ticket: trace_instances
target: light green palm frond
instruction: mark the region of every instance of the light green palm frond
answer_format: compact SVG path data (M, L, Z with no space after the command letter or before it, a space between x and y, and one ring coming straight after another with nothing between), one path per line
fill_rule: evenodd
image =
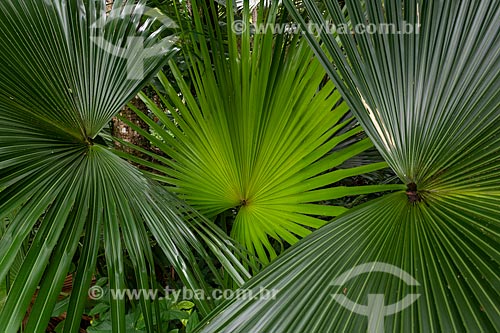
M270 31L252 36L249 30L240 35L232 30L235 20L229 8L227 25L228 45L224 44L223 32L214 28L207 42L196 33L191 34L193 49L186 57L193 66L189 76L195 87L188 85L174 62L169 63L180 92L161 73L159 77L165 95L159 94L162 101L162 108L142 93L142 98L158 122L154 121L137 109L137 113L154 131L155 135L149 134L130 122L130 126L145 136L166 154L167 158L146 152L164 165L144 164L164 174L151 176L167 184L186 201L202 213L211 218L228 211L235 215L231 236L266 263L275 258L278 252L270 240L292 244L327 222L319 217L335 217L348 210L343 206L326 204L343 197L405 188L401 185L331 186L345 178L375 171L388 166L383 162L348 168L338 168L347 160L373 147L369 139L363 138L361 129L352 118L347 107L331 82L324 84L325 72L304 39L277 37ZM275 6L264 23L272 24L277 23ZM203 31L198 20L197 31ZM248 20L247 10L243 21ZM341 146L350 140L352 144Z

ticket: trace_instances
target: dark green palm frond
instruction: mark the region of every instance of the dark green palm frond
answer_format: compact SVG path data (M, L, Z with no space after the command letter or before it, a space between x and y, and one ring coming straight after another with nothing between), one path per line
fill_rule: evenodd
M131 97L135 95L163 64L172 40L159 40L155 38L166 22L160 14L147 12L144 6L133 1L115 1L110 16L106 15L106 1L10 0L0 2L0 51L2 58L0 79L0 221L15 211L15 215L0 238L0 280L4 281L14 266L25 240L36 225L37 230L0 311L0 331L16 333L36 290L38 294L26 327L27 332L44 332L79 243L83 242L63 332L77 332L96 262L96 257L103 235L109 280L111 289L135 288L148 289L154 286L154 264L149 240L152 235L188 288L207 289L205 279L197 265L194 253L208 261L208 248L221 260L228 273L240 284L246 273L232 254L234 250L226 238L210 224L193 215L191 229L183 220L188 209L100 143L99 132ZM125 300L116 299L111 302L113 332L125 332ZM154 331L155 313L149 300L141 299L140 303L148 331ZM126 285L123 258L125 250L134 264L136 283L132 286ZM142 41L139 45L159 52L145 54L131 45L129 41ZM199 301L197 305L203 314L212 308L210 301ZM161 27L155 30L150 27L161 20ZM109 44L102 44L95 37L104 38ZM218 271L212 266L215 276Z

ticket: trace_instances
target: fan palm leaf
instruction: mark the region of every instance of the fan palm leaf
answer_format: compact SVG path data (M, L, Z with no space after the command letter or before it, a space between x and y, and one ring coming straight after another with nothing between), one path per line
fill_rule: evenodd
M158 75L161 86L159 95L163 102L162 108L142 93L143 99L159 123L137 110L136 114L149 124L155 135L150 134L128 121L129 126L141 133L166 154L168 159L145 151L164 165L144 164L165 175L151 175L156 179L167 184L187 202L206 216L212 218L224 212L235 212L231 236L266 263L278 255L270 239L291 244L327 223L321 216L337 216L347 210L344 206L324 204L342 197L405 188L399 185L331 186L345 178L388 167L385 162L346 168L337 168L347 160L373 147L372 143L361 135L361 128L353 121L348 109L331 83L323 84L325 72L310 50L305 39L275 37L271 31L252 37L249 29L240 36L233 28L235 20L229 8L227 25L228 47L225 46L221 30L213 29L208 44L196 34L192 34L194 49L186 54L192 65L190 76L195 88L188 85L175 64L171 61L170 66L180 91L176 90L163 74ZM265 22L272 25L276 20L276 5ZM197 14L193 14L198 21L197 31L202 31ZM193 13L198 12L193 2ZM249 20L247 10L244 19ZM352 144L341 146L350 140Z
M232 255L235 250L221 232L195 214L190 213L188 208L125 162L105 146L99 134L115 114L162 66L173 40L158 40L154 37L166 27L152 28L159 21L166 22L160 15L147 12L142 4L131 1L115 1L111 13L106 14L106 1L10 0L0 2L0 52L2 56L0 81L0 220L15 211L15 215L0 239L0 281L6 277L15 263L24 242L36 224L37 230L0 311L0 331L17 332L35 291L39 289L25 330L31 332L44 332L78 245L82 241L64 332L78 331L99 248L103 245L111 289L134 287L147 290L154 287L154 265L150 242L152 235L188 288L207 289L205 279L195 260L195 252L205 259L222 282L206 249L213 251L238 284L248 275ZM111 299L111 313L114 332L125 332L125 299ZM149 332L160 322L150 300L141 297L139 301ZM135 284L127 286L123 261L125 250L135 267ZM140 40L143 48L163 51L146 56L127 43L131 40ZM213 306L209 301L198 301L200 312L205 313Z

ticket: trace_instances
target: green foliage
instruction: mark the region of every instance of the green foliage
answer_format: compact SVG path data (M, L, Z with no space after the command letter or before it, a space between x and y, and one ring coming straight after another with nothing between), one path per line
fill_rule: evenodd
M347 187L330 185L345 178L385 168L387 163L377 163L348 168L337 168L346 161L372 147L371 140L360 137L361 129L350 117L348 108L331 82L324 84L325 72L313 55L305 39L276 37L270 32L253 36L247 31L240 35L232 30L234 18L229 7L226 29L229 40L225 40L219 26L211 29L208 42L192 34L192 50L186 53L191 65L190 78L194 86L187 85L174 61L169 64L180 90L176 90L163 73L158 76L166 95L159 94L163 108L142 94L143 99L158 122L154 121L137 109L136 113L155 131L152 136L129 121L130 126L148 138L153 144L164 152L167 158L148 152L164 165L143 164L163 174L151 176L167 184L198 211L211 218L225 212L235 213L231 236L265 263L278 256L271 240L293 244L327 222L319 216L336 216L346 211L346 207L327 205L320 202L338 198L395 189L402 189L401 185L372 185ZM204 28L197 13L201 10L193 3L194 21L199 32ZM276 24L276 7L261 23ZM244 13L243 22L249 21L248 8ZM204 8L207 17L208 9Z
M9 290L5 304L0 309L1 332L17 332L28 308L31 312L25 329L29 332L45 331L65 278L70 271L75 251L80 247L64 332L78 331L99 248L104 247L110 288L119 289L130 287L149 289L154 283L154 262L149 239L154 238L187 287L195 289L208 289L196 259L204 260L222 285L227 276L221 276L213 263L213 257L220 259L226 273L240 285L248 275L232 254L236 250L224 234L113 153L99 136L100 131L131 97L135 95L166 61L164 52L146 59L133 48L122 48L118 56L91 41L96 33L92 24L98 19L106 18L106 1L8 0L0 2L0 51L2 58L0 77L0 215L0 221L15 211L15 215L0 238L0 281L4 280L12 271L29 233L36 231ZM141 38L145 47L157 46L156 31L150 28L155 19L142 20L141 5L131 1L114 1L114 8L119 14L106 21L100 32L107 41L119 46L130 37ZM111 300L110 316L114 332L126 332L125 304L123 300ZM155 323L152 302L142 298L139 302L147 330L154 331ZM123 259L128 255L135 269L134 282L125 280ZM143 65L144 78L129 79L129 61ZM201 301L196 304L201 314L207 313L214 305ZM132 12L123 12L124 5L131 5ZM30 308L31 299L37 290L39 294Z
M154 324L159 319L158 332L165 333L190 333L193 326L197 324L198 320L196 311L194 311L195 304L189 301L181 300L177 302L168 296L159 293L153 295L159 299L158 307L153 309L153 311L158 311L159 315L154 317ZM111 301L110 297L111 293L108 286L106 285L107 279L101 279L95 284L102 288L103 294L98 301L90 301L86 306L85 314L92 317L91 326L85 330L90 333L105 333L103 332L113 333L113 325L111 313ZM134 306L133 302L127 305L125 320L126 332L146 333L148 328L143 314L140 307ZM64 321L59 324L60 327L64 327ZM63 299L62 304L67 303ZM153 296L151 292L149 295Z
M500 68L500 36L499 32L500 2L494 0L476 1L346 1L347 12L343 12L336 1L321 1L327 10L320 11L313 0L304 0L303 3L314 23L325 25L327 19L338 25L394 23L399 31L406 24L421 25L419 34L330 34L324 31L320 36L306 33L312 47L338 89L387 162L408 187L406 192L393 193L353 209L298 243L243 287L256 291L262 288L279 291L276 300L268 302L254 299L231 300L220 306L200 327L199 332L366 332L370 318L346 309L345 304L334 300L333 295L341 295L358 304L368 305L368 294L383 295L385 303L372 310L382 310L381 326L368 328L369 332L500 332L499 302L500 224ZM404 283L401 277L369 270L337 285L335 279L354 267L373 262L390 264L412 275L420 285ZM414 304L387 314L384 309L411 294L420 295ZM303 27L307 26L290 0L284 2Z
M21 246L21 248L18 253L12 264L8 273L7 273L5 278L0 285L0 308L4 305L7 298L7 294L11 287L12 283L17 275L28 250L29 250L30 241L32 237L36 230L33 230L30 235L28 235ZM0 219L0 238L5 233L9 225L14 218L17 213L17 210L13 210L12 212L2 219Z

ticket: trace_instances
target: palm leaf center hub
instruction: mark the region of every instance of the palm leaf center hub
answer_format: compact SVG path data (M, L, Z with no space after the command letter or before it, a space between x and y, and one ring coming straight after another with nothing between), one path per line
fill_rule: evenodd
M416 184L412 182L408 184L407 183L406 195L408 196L408 200L412 203L414 203L422 201L422 198L417 188L417 184Z

